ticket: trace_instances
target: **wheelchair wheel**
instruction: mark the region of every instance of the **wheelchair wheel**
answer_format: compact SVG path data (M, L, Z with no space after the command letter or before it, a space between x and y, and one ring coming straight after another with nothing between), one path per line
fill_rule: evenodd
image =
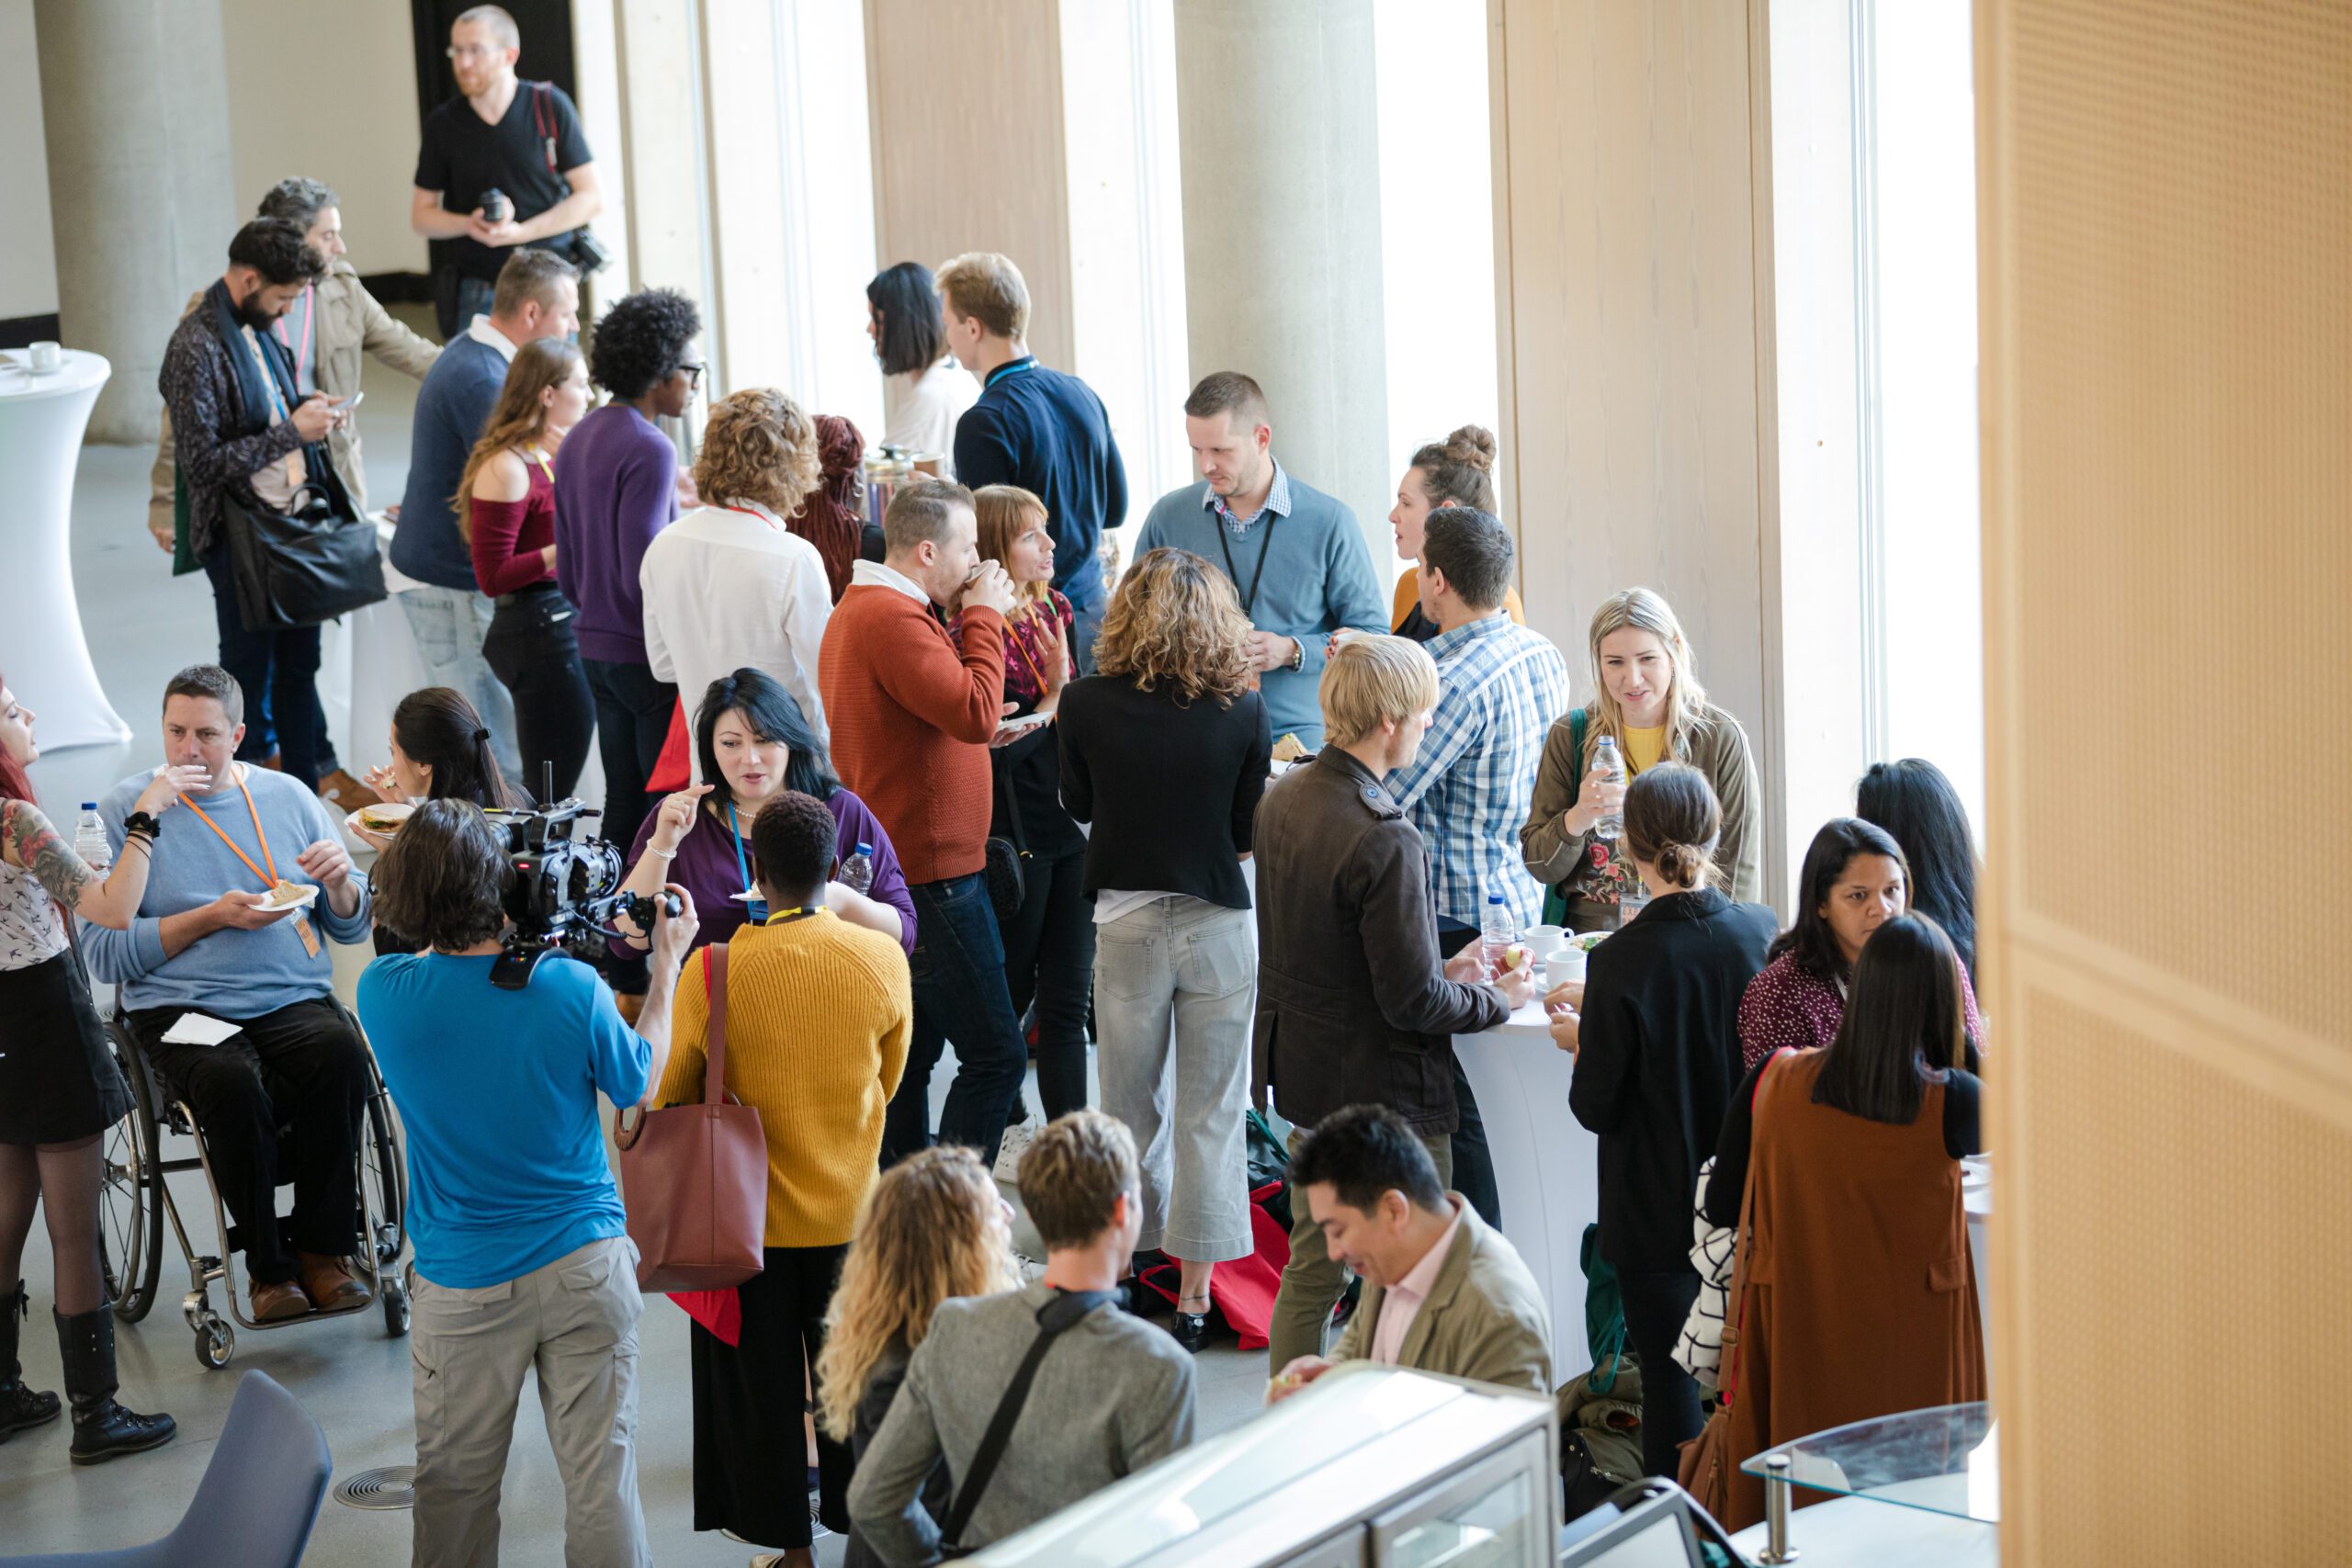
M161 1264L163 1211L158 1133L142 1065L118 1037L116 1044L119 1064L131 1089L131 1110L103 1136L104 1170L100 1199L100 1236L103 1279L119 1318L133 1324L145 1317L154 1302Z
M361 1173L375 1229L370 1239L377 1269L388 1271L400 1255L404 1245L405 1199L405 1170L401 1147L394 1137L387 1107L388 1098L379 1085L377 1092L367 1101Z
M398 1338L408 1335L411 1325L411 1307L404 1283L399 1278L386 1278L382 1283L381 1303L388 1337Z

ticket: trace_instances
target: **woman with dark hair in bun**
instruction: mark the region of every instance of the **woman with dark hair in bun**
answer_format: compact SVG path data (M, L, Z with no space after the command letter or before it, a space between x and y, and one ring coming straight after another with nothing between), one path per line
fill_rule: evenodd
M394 708L390 735L390 762L369 769L366 782L386 805L420 804L426 799L455 798L491 809L528 806L529 796L505 778L493 755L491 732L467 697L448 687L428 687L408 694ZM414 953L421 950L379 921L374 928L374 946L378 954ZM372 830L356 816L350 825L354 835L381 852L391 840L391 834Z
M1691 1204L1701 1162L1713 1150L1735 1087L1744 1075L1735 1018L1744 988L1763 965L1778 920L1767 906L1735 903L1712 882L1722 813L1704 774L1682 762L1661 762L1635 776L1623 805L1626 845L1651 901L1592 953L1581 998L1566 986L1548 998L1555 1043L1577 1056L1568 1103L1577 1121L1599 1136L1599 1252L1618 1270L1629 1344L1644 1369L1644 1472L1674 1475L1679 1444L1698 1435L1702 1425L1698 1386L1671 1355L1702 1281L1690 1258Z
M1500 516L1499 504L1491 476L1497 452L1496 439L1490 431L1474 424L1459 427L1442 441L1425 444L1414 452L1397 488L1396 503L1389 514L1399 557L1411 563L1397 581L1392 609L1392 630L1396 635L1425 643L1439 635L1439 626L1420 607L1418 563L1429 513L1445 506L1462 506ZM1523 606L1515 590L1506 590L1505 608L1514 623L1524 625Z

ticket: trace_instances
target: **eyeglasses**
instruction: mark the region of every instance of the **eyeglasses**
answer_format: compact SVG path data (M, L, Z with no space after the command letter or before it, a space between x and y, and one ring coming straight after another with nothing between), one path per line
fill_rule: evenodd
M689 376L690 387L698 387L706 369L705 365L694 363L685 363L679 366L678 370Z
M499 48L484 44L469 44L461 46L449 46L445 51L447 58L453 61L474 59L487 59L503 52Z

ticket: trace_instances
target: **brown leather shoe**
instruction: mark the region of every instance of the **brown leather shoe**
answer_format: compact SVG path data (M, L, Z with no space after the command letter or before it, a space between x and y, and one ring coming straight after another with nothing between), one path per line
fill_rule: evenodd
M254 1281L251 1290L251 1314L254 1321L262 1323L277 1322L306 1314L311 1311L311 1303L301 1287L291 1281L263 1282Z
M336 809L348 813L378 801L379 797L343 769L339 767L321 777L317 788L319 795Z
M363 1304L372 1299L372 1292L363 1280L357 1277L347 1258L302 1252L298 1255L302 1287L315 1308L325 1311Z

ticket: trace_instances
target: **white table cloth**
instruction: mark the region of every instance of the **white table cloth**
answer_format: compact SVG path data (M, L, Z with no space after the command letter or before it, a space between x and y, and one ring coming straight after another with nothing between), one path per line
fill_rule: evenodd
M111 373L109 363L97 354L68 349L55 372L32 375L24 350L0 356L0 547L10 565L7 611L0 616L0 669L21 697L40 714L40 740L47 750L126 741L131 731L110 706L99 684L85 639L71 568L70 531L72 497L79 450L96 398Z

